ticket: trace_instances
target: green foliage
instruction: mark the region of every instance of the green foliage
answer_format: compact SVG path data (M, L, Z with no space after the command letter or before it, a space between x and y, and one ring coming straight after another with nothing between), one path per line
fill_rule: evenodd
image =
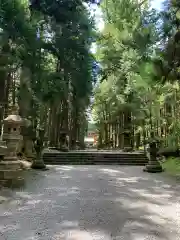
M108 3L104 0L102 7L106 21L105 28L103 32L101 40L99 41L100 47L100 53L98 53L99 59L101 63L103 71L103 75L107 79L99 85L96 91L97 100L95 104L97 107L97 101L105 102L105 98L111 105L111 111L119 112L120 107L127 106L129 94L137 92L134 86L138 87L141 79L142 88L146 88L147 83L140 72L145 72L145 68L149 66L145 62L144 64L145 56L148 56L151 40L149 36L154 29L153 29L152 25L148 26L143 26L143 20L145 13L147 18L149 17L146 9L142 10L139 7L139 3L134 1L108 1ZM128 103L133 107L132 101ZM150 78L147 75L146 78Z
M115 1L111 0L107 1L103 0L101 7L104 17L105 27L98 42L99 46L97 57L102 67L101 72L100 81L95 90L95 97L93 111L94 120L98 123L99 129L102 124L115 122L121 124L119 117L125 113L130 112L132 126L133 124L134 134L140 133L144 135L148 138L152 133L166 145L171 145L176 146L180 143L179 125L178 121L180 108L178 103L180 95L179 86L179 55L178 26L178 1L173 1L169 6L168 3L164 12L159 13L154 10L149 10L148 1L142 1L143 5L139 6L139 1ZM165 25L174 26L168 32L164 29ZM172 14L176 11L176 15Z
M83 94L86 95L86 89L91 92L91 87L87 86L91 83L91 70L92 58L89 52L89 47L91 44L90 38L92 31L92 27L90 18L86 8L82 4L81 2L69 1L70 2L61 1L61 6L56 8L54 4L59 4L55 1L44 1L38 8L38 12L33 8L28 11L28 1L13 0L13 1L4 0L2 3L1 14L1 28L11 39L18 49L19 50L14 53L19 55L19 61L30 69L33 76L32 83L32 88L36 89L39 88L42 95L45 93L45 99L49 93L53 97L56 97L52 93L65 90L63 84L63 74L70 73L74 85L78 85L77 90L81 88L82 84ZM56 71L56 66L58 61L60 61L64 71ZM55 18L53 19L46 17L51 16ZM37 31L39 32L39 36L37 36ZM74 11L75 8L79 11ZM86 74L87 78L84 77Z
M92 71L92 65L94 58L90 52L90 48L95 36L93 20L86 5L80 0L75 1L69 0L58 1L54 0L32 1L30 6L28 0L2 0L0 11L0 49L1 53L0 62L1 89L9 94L5 97L14 102L18 100L20 107L21 114L25 117L29 117L33 118L33 126L36 128L41 121L44 126L51 124L56 123L57 131L65 126L71 130L76 127L80 128L78 119L80 118L84 121L94 82ZM12 74L14 80L10 79L9 85L6 84L8 74ZM57 111L56 116L47 116L52 114L52 109ZM47 130L51 136L53 129ZM60 119L59 115L63 115L62 120ZM0 119L2 117L0 112Z
M162 166L169 175L174 176L180 176L180 159L178 158L169 158L169 159L162 163Z

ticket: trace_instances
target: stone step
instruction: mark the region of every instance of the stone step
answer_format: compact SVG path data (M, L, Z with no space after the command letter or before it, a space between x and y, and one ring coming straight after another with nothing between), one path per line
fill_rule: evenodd
M142 165L142 166L147 164L147 161L45 161L45 164L50 165L60 165L77 164L82 164L99 165L109 164L120 165Z
M47 162L46 165L120 165L135 166L144 166L148 163L146 162L141 162L143 163L139 162L140 163L134 162L96 162L92 163L88 162L73 162L75 163L69 162Z
M48 155L44 155L44 157L57 158L101 158L108 159L110 158L117 159L121 158L120 159L126 158L137 159L137 158L141 159L145 157L146 156L102 156L104 155L96 156L81 155L67 156L69 155L63 156L61 155L57 156L59 155L54 156Z
M116 160L121 159L134 159L134 160L139 159L143 159L146 157L105 157L101 156L95 157L97 156L92 157L86 156L75 156L71 157L67 156L65 157L59 156L53 157L55 156L45 156L42 158L46 159L44 158L49 159L105 159L103 160L108 159L118 159Z
M119 157L126 157L124 156L133 157L144 156L144 154L123 154L125 153L121 154L113 154L107 153L109 154L101 153L103 154L89 153L45 153L42 155L57 156L67 156L71 157L76 156L99 156L112 157L110 156Z
M45 156L42 158L47 159L62 159L60 160L66 159L64 160L68 159L72 160L77 159L85 159L89 160L87 159L91 160L100 159L104 160L108 159L106 160L110 159L117 160L122 160L126 159L129 160L127 159L138 160L142 160L147 158L143 157L145 158L137 158L139 157L135 158L130 158L126 157L122 158L118 158L110 157L112 158L108 157L110 158L105 158L101 156L97 157L91 157L93 158L87 157L78 157L80 156L71 157L71 158L67 156L68 157L63 157L59 156L61 157L55 157Z
M145 158L140 158L142 159L136 158L138 159L124 158L120 159L110 158L106 159L99 157L101 158L90 158L92 159L88 158L53 158L47 157L49 158L44 157L43 160L46 161L71 161L81 160L92 161L118 161L116 162L121 161L138 161L136 162L141 161L147 161L147 159Z
M86 157L75 157L71 158L67 157L61 158L63 157L59 157L53 158L55 157L51 157L47 156L49 157L44 156L43 159L47 159L58 160L73 160L78 159L93 160L97 160L99 159L103 161L104 160L118 160L116 161L125 160L135 160L135 161L147 159L146 157L142 158L127 158L129 157L121 158L112 158L114 157L108 158L104 158L101 156L92 158Z
M86 154L82 155L78 154L74 155L67 155L69 154L64 155L60 154L58 155L44 154L43 157L59 158L99 158L99 157L108 159L111 158L117 159L118 158L122 158L120 159L127 158L135 159L139 158L143 158L146 156L142 155L134 155L130 156L126 155L113 155L115 154L111 155L84 155Z
M104 165L102 164L127 165L144 165L146 164L148 160L146 156L142 153L126 153L106 152L87 152L77 151L75 152L55 152L57 153L51 152L47 152L43 154L43 159L45 163L45 164L56 165L78 164L97 164Z

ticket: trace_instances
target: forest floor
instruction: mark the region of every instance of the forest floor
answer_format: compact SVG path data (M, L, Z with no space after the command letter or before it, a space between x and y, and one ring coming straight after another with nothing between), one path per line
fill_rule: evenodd
M0 195L7 199L0 204L0 240L146 240L150 239L157 240L179 240L180 232L180 185L172 178L165 177L163 174L150 174L142 171L142 167L106 166L50 166L49 171L39 171L31 170L27 171L26 180L26 185L22 188L18 190L9 190L5 189L0 192Z
M180 158L170 158L168 159L162 163L163 168L165 169L165 173L172 176L180 177Z

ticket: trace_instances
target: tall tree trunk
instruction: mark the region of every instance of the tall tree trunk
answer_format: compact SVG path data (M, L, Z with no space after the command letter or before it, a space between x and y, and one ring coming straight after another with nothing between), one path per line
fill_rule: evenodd
M132 147L132 127L131 116L131 112L128 110L127 109L124 113L124 145L125 149L127 147Z
M7 78L5 92L5 99L4 112L4 116L5 118L8 114L9 99L10 85L11 87L12 80L12 76L13 72L12 75L9 71Z
M9 70L8 71L8 66L9 56L8 56L10 52L10 44L8 40L2 47L0 55L0 130L1 132L2 125L2 121L4 114L4 108L6 100L6 83Z

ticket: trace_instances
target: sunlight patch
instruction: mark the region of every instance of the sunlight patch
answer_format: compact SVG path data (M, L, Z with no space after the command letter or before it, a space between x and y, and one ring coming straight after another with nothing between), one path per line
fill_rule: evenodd
M20 197L28 199L32 199L32 197L31 193L27 192L16 192L16 195Z
M78 227L79 225L78 221L70 221L66 220L68 221L62 221L64 222L60 223L61 227Z
M56 170L68 170L66 171L71 170L75 168L71 166L63 166L61 167L56 167Z
M28 203L26 204L33 205L38 204L42 202L42 200L31 200L26 202Z
M117 170L111 169L101 169L102 171L110 173L120 173L122 172Z
M20 225L18 224L11 225L13 224L9 225L11 224L3 226L1 224L0 229L0 233L4 233L8 231L14 231L20 229Z
M77 229L78 230L74 229L75 230L65 231L60 233L53 236L53 239L60 240L66 239L67 240L112 240L112 238L107 234L103 232L99 231L90 232L88 231Z

